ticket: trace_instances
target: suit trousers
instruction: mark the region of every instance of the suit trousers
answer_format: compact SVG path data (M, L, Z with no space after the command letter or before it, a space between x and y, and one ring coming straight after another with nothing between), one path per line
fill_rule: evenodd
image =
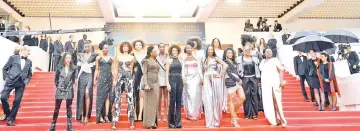
M54 55L53 58L54 59L53 64L54 69L56 69L58 64L59 64L61 57L61 55Z
M305 100L309 100L309 99L307 95L307 93L305 87L305 81L307 82L309 86L312 86L310 85L311 81L310 83L310 78L308 76L304 75L299 75L300 79L300 83L302 92L305 99ZM314 89L310 87L310 91L311 99L313 101L315 101L314 90Z
M182 105L181 104L182 100L183 86L183 81L181 75L174 75L170 74L169 79L170 77L170 83L169 83L171 87L170 98L169 108L168 117L169 122L168 123L169 128L181 128L181 109Z
M4 88L4 89L1 93L1 100L3 108L3 110L4 114L8 117L8 121L15 121L17 113L19 109L22 98L24 92L25 84L23 84L21 80L18 80L17 84L9 84L5 83ZM9 96L13 89L15 89L15 99L13 103L13 106L10 111L10 106L8 102Z

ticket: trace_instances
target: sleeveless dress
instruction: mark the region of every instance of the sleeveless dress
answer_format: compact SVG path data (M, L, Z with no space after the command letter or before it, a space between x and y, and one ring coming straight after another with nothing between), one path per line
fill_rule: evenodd
M192 61L185 61L183 71L184 69L184 75L183 73L185 80L183 80L187 83L184 88L184 95L183 93L184 100L184 104L185 114L188 119L193 118L201 119L202 96L201 90L202 91L200 83L202 76L201 68L199 62L195 60Z
M105 105L106 99L110 97L111 93L112 83L113 75L112 77L111 66L113 61L111 58L107 61L101 57L100 58L98 61L99 67L99 76L97 86L96 106L96 121L98 122L100 121L100 117L107 117L111 116L111 106L109 107L108 116L105 116L106 111Z

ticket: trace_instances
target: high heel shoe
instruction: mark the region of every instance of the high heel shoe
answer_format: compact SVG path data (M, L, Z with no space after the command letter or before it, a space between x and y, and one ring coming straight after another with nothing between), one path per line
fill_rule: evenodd
M232 123L234 127L240 127L240 125L238 123L237 118L231 118L231 123Z
M281 125L284 129L287 125L287 122L284 121L286 120L281 120L282 122L281 121Z
M131 122L130 125L130 130L134 130L135 129L134 122Z
M116 130L116 122L113 122L112 126L112 130Z

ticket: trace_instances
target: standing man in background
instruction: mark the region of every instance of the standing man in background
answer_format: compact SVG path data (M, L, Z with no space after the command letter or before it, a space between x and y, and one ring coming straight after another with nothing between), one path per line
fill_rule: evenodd
M68 40L65 44L65 52L74 53L75 49L75 43L73 42L74 36L72 35L69 36L69 42Z
M87 41L87 35L85 34L83 34L83 39L79 40L78 43L77 51L78 53L82 53L84 49L84 45Z
M358 55L355 51L351 51L351 46L347 46L345 50L346 50L346 57L348 62L349 68L351 74L354 74L359 72L359 59Z
M56 68L60 60L62 54L64 50L63 48L64 48L62 43L61 40L61 36L58 36L58 38L54 43L54 47L53 56L54 60L53 64L55 68Z
M15 126L15 121L17 113L19 109L21 100L24 92L25 87L29 82L32 76L32 61L28 59L27 58L29 54L29 47L25 45L25 46L21 47L20 50L19 55L15 55L11 56L10 57L7 62L3 68L3 78L5 82L4 89L1 93L1 100L4 113L4 115L0 120L4 121L8 120L7 125L10 126ZM8 102L9 96L9 95L15 88L15 98L12 107L10 111L10 106Z

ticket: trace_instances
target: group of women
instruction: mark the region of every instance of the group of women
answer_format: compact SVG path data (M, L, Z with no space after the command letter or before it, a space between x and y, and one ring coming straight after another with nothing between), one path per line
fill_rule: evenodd
M223 50L219 39L215 38L204 50L200 39L188 39L184 49L180 49L180 43L169 43L168 52L165 51L166 44L161 43L156 46L146 46L144 41L138 40L131 42L122 42L118 47L120 53L113 57L108 55L109 46L105 45L100 49L104 52L98 56L90 52L90 44L85 44L85 52L78 55L77 66L72 65L71 54L65 53L62 57L61 61L56 70L56 105L50 131L55 130L56 121L59 111L61 100L66 99L68 115L68 130L72 130L71 121L71 103L74 96L73 84L77 86L77 104L76 119L86 124L91 114L93 87L96 87L96 123L112 122L112 129L115 129L121 113L122 93L125 92L127 105L127 115L130 122L130 129L135 129L134 122L143 122L144 127L150 129L156 129L159 121L168 121L168 128L182 128L181 119L181 109L183 105L186 118L192 121L200 120L203 111L205 115L206 127L210 128L219 127L222 117L222 112L229 110L233 127L239 127L237 112L243 104L245 119L257 119L260 103L259 97L264 101L263 108L266 117L272 125L279 125L286 126L286 121L282 112L281 99L281 90L285 83L282 78L283 69L278 59L273 57L271 49L265 49L265 59L260 60L254 55L258 54L254 47L253 42L247 41L244 45L242 55L237 56L234 50L230 48ZM257 90L261 82L262 94ZM238 99L233 98L238 95Z

